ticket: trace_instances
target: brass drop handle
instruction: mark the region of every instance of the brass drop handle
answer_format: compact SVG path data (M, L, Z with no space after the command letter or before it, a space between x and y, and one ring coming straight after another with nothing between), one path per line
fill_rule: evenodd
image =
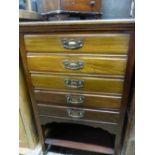
M83 40L81 39L63 39L61 40L62 46L66 49L73 49L71 50L82 48L83 46Z
M95 0L91 0L90 3L91 6L93 7L96 3L96 1Z
M67 109L68 116L72 118L79 119L84 117L85 111L83 110L77 110L69 108L70 109Z
M63 61L63 62L65 69L76 70L82 69L84 66L84 62L82 61L72 61L67 60Z
M81 96L73 95L67 95L66 98L68 104L78 104L76 105L81 104L85 103L84 102L84 98L85 100L84 96L79 95Z
M64 82L67 87L72 88L82 88L84 85L84 80L75 80L69 79L65 79Z

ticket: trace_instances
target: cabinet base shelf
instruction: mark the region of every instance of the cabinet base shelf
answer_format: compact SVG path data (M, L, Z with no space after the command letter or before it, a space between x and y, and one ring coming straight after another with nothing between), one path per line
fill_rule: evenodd
M90 126L81 125L65 123L51 123L44 126L43 127L44 130L43 130L45 137L45 144L49 146L57 146L67 148L93 152L100 153L108 154L110 155L114 154L114 146L115 136L111 134L106 131L99 128L90 127Z

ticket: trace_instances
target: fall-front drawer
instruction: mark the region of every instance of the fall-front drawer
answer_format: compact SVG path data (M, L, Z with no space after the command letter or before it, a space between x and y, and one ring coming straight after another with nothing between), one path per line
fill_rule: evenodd
M128 34L118 33L112 34L114 33L94 34L81 34L74 33L70 34L37 34L39 35L33 34L28 34L24 36L25 43L26 49L29 52L65 52L69 53L73 52L80 53L116 53L125 54L129 51L128 50L130 35Z
M100 56L89 56L69 55L65 55L61 54L61 55L54 54L50 55L40 54L29 54L27 58L29 70L34 71L44 71L70 73L89 73L94 74L92 73L101 74L119 75L123 75L125 74L126 62L127 58L124 56L125 57Z
M92 110L88 109L74 108L65 107L53 106L41 104L38 105L39 113L41 115L53 116L58 117L67 118L78 119L91 120L99 122L105 122L114 123L118 123L119 116L119 112L115 111L106 111Z
M41 102L43 104L55 105L64 106L80 107L84 108L101 109L115 109L119 110L119 109L121 105L121 96L114 96L99 94L93 94L79 93L63 92L59 92L43 90L35 90L34 93L37 103Z
M116 93L120 94L122 93L123 85L124 80L122 79L112 78L94 77L75 76L71 75L64 75L64 76L48 74L49 75L43 74L31 74L32 83L35 89L36 88L51 89L65 91L70 90L75 91L79 90L80 91L86 91L99 92L112 93Z

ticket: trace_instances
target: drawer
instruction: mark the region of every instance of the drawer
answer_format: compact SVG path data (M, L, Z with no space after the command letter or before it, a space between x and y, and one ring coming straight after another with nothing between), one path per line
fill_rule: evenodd
M97 56L89 56L69 55L45 55L40 54L38 55L34 54L30 54L27 58L29 70L34 71L42 71L66 73L80 73L101 74L120 75L124 75L125 73L127 57L123 57Z
M70 34L42 34L38 35L34 34L28 34L24 36L26 51L31 52L63 52L70 53L74 52L79 53L114 53L126 54L128 51L129 41L130 35L128 34L120 34L118 33L114 34L110 33L100 34L79 34L74 33Z
M61 92L49 91L41 90L36 90L34 91L35 99L38 103L53 105L65 106L80 107L84 108L101 109L115 109L119 110L119 109L121 105L121 96L100 95L92 94L79 93Z
M64 12L68 13L67 16L70 12L70 11L75 13L76 12L81 13L100 12L101 10L102 3L101 1L103 0L92 0L94 1L90 0L42 0L37 3L42 3L40 12L47 15L48 13L48 16L50 12L60 15L58 14L62 15L61 14L60 12L66 11ZM39 5L40 7L40 4Z
M109 78L89 77L85 77L69 75L67 76L53 75L47 74L49 75L43 74L31 74L32 82L34 88L50 89L62 91L64 90L65 91L70 90L75 91L79 90L80 91L84 91L99 92L112 93L116 93L121 94L123 89L123 84L124 80L123 79Z
M91 12L99 12L101 9L101 5L102 7L101 2L101 0L93 0L93 2L92 4L92 0L64 0L62 1L61 2L62 8L63 10L72 11L76 11Z
M118 122L119 116L119 112L109 111L90 110L86 109L72 108L66 107L52 106L40 104L38 105L39 115L43 115L59 117L66 118L77 119L90 120L98 122L106 122L113 123L117 124Z

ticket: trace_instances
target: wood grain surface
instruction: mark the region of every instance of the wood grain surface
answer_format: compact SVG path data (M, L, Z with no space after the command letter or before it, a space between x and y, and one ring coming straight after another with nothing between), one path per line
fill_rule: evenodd
M88 124L92 126L99 126L108 131L115 132L116 136L115 146L115 150L114 154L116 155L120 154L121 148L121 140L123 136L124 119L128 101L129 99L129 94L131 86L133 69L134 67L134 37L135 19L109 19L107 20L97 20L75 21L58 21L36 22L26 22L20 23L20 51L22 58L28 85L31 97L33 104L33 109L36 117L37 127L41 143L44 149L44 142L40 124L48 123L52 121L61 122L71 122L82 124ZM93 94L103 93L104 94L118 95L122 95L122 100L120 113L118 116L117 123L104 122L102 115L101 121L84 119L73 120L72 118L66 117L62 117L57 115L53 116L49 115L42 115L38 116L38 109L35 98L33 93L34 89L60 92L82 93L86 94L91 92ZM86 75L88 73L79 73L82 75L76 75L72 73L57 73L57 75L53 72L46 72L46 75L43 71L37 74L30 72L27 63L27 58L32 52L34 53L43 54L47 55L47 53L52 54L57 53L72 54L82 54L82 56L87 55L93 54L94 56L99 55L111 55L128 56L128 60L125 75L125 84L124 82L124 78L117 78L111 75L112 76L107 77L108 75L101 77L100 73L98 77L94 74L91 74L94 76ZM80 39L83 38L83 47L76 50L69 50L64 48L62 44L61 39ZM83 88L77 89L66 88L63 80L67 78L78 79L86 81ZM50 109L48 103L48 108L46 112ZM40 104L44 106L44 102ZM84 109L90 110L85 107ZM58 109L60 110L60 105ZM112 127L107 127L109 125Z
M70 90L74 91L78 90L83 91L102 92L109 93L116 93L120 94L122 93L123 85L124 80L123 79L107 78L100 78L76 76L72 76L68 75L69 76L64 76L45 74L32 74L31 77L34 88L45 88L57 90L61 91L66 90L64 91ZM84 84L83 87L79 88L71 88L67 86L66 85L64 81L66 80L84 80Z
M42 115L53 116L65 118L70 118L74 120L78 120L82 119L86 120L90 120L98 122L116 123L116 124L118 123L119 113L120 112L110 112L112 111L107 112L94 110L83 109L85 108L80 109L74 108L75 111L82 111L84 112L84 116L81 118L74 118L70 116L69 115L67 111L70 108L68 107L53 106L42 104L38 104L39 114Z
M61 0L61 4L62 10L73 11L83 11L87 12L85 11L92 12L100 12L101 10L101 5L102 7L101 2L101 0L94 0L94 5L91 5L91 1L93 0Z
M96 94L77 93L69 92L59 92L43 90L35 90L34 92L37 103L40 102L43 104L55 105L64 106L80 107L84 108L101 109L112 109L119 110L119 109L121 105L121 96L115 96ZM77 104L72 104L67 102L67 97L74 98L78 98L83 97L83 103Z
M74 33L66 34L68 33L64 34L38 34L36 35L28 34L24 36L26 49L29 52L60 52L73 53L71 52L78 53L110 53L114 54L117 53L122 54L126 54L128 51L129 38L130 38L129 34L117 33L105 33L97 34L99 33L90 34L92 33L84 34L80 34L73 32ZM64 48L61 42L62 39L70 40L71 39L77 40L78 39L82 39L83 41L83 47L80 48L75 50L69 50Z
M70 55L44 55L46 54L41 55L31 54L32 55L28 55L27 62L28 62L28 66L30 71L46 71L50 72L67 73L77 73L82 74L80 73L99 74L120 75L124 75L125 73L127 57L118 57L90 56ZM66 69L64 63L64 62L68 62L70 65L74 63L75 64L81 62L83 63L82 68L73 70L74 69Z
M112 148L105 147L97 145L90 144L79 142L65 140L55 139L46 139L45 143L48 144L56 146L70 148L82 150L93 152L103 153L106 154L104 153L111 155L109 154L113 155L114 151L114 149Z

